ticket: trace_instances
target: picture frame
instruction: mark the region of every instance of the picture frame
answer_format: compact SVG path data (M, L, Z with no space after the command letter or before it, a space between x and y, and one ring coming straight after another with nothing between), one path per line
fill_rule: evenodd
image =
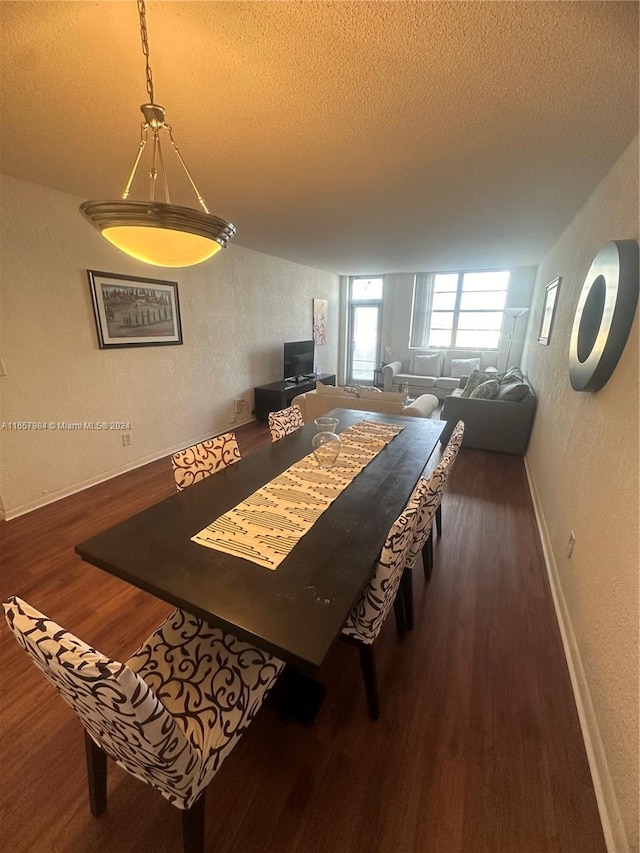
M315 345L323 345L327 343L327 323L328 299L313 298L313 337Z
M538 339L538 343L544 345L548 345L551 337L561 278L560 276L546 286L545 298L544 302Z
M87 270L88 274L99 346L103 349L149 346L178 345L183 344L177 282L153 279L92 270Z

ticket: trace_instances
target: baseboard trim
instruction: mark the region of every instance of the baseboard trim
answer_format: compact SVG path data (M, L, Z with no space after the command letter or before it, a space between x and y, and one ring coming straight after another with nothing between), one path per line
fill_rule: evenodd
M571 621L570 615L563 592L547 526L534 478L525 456L524 463L538 528L548 577L577 709L607 849L611 853L631 853L609 769L608 763L579 649Z
M48 494L37 499L10 509L0 510L0 519L9 521L40 508L109 480L162 458L166 457L183 448L212 437L212 433L209 431L201 435L196 436L128 464ZM245 420L236 422L218 431L214 435L238 428L254 420L252 416Z

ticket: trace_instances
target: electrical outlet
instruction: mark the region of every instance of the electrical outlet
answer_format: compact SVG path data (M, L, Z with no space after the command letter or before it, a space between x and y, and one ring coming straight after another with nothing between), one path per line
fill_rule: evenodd
M129 432L123 432L121 435L122 440L122 444L125 448L131 445L131 433Z
M241 414L243 410L244 400L240 398L234 399L233 403L234 407L234 414L236 415Z
M566 551L568 559L572 556L572 554L576 540L574 532L570 530Z

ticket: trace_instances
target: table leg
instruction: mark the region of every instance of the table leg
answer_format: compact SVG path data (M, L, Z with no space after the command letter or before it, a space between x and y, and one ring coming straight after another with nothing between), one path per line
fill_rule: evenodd
M315 679L304 674L287 664L269 694L266 701L287 719L292 719L307 725L312 725L324 700L327 690L325 686Z

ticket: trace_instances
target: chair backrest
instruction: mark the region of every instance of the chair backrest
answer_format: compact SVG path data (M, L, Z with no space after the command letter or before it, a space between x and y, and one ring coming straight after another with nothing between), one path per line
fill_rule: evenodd
M415 527L415 536L410 548L407 563L407 567L413 567L430 534L434 517L442 501L448 479L462 443L464 432L464 425L463 421L458 421L439 463L428 478L421 477L410 501L418 503L417 521Z
M275 412L268 413L268 419L271 441L274 442L295 431L304 426L304 421L301 410L297 404L294 404L289 407Z
M240 460L241 456L234 431L228 432L172 454L172 466L177 489L179 491Z
M452 466L457 456L463 441L465 425L463 421L459 419L451 435L443 454L443 458L448 455L453 457L450 461L450 467Z
M4 604L7 622L18 642L79 718L95 742L125 770L158 790L172 802L185 798L193 784L193 768L198 766L200 758L172 717L141 677L124 664L108 658L86 644L16 596L12 596Z
M437 510L440 505L446 481L446 466L443 458L428 478L421 477L411 498L419 503L413 541L410 546L406 564L409 568L413 567L427 540L431 531L433 520Z
M410 501L393 524L386 539L372 577L363 591L359 600L352 610L342 630L345 635L356 637L367 645L374 642L395 599L414 536L417 519L417 503Z

